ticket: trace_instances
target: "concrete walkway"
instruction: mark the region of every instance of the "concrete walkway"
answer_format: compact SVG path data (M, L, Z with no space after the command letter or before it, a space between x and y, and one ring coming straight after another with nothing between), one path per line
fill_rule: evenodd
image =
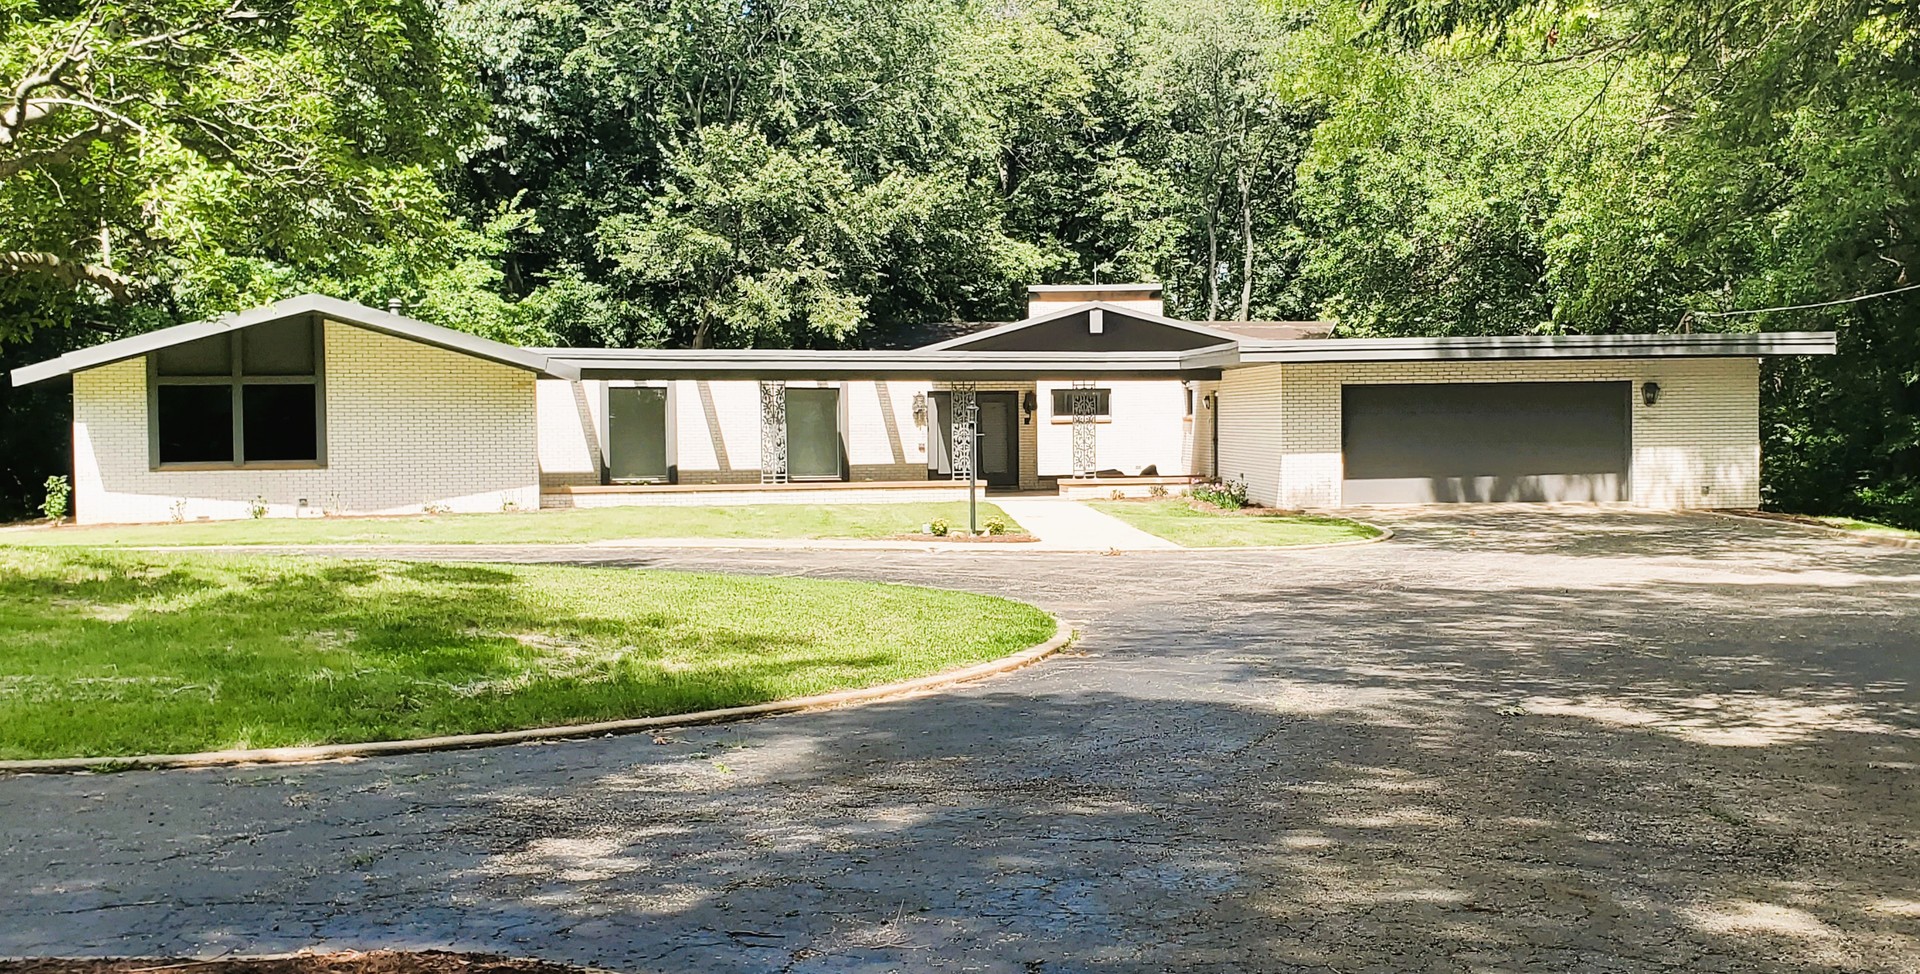
M1059 498L994 498L993 502L1039 540L1028 548L1053 551L1162 550L1177 549L1181 547L1076 501Z

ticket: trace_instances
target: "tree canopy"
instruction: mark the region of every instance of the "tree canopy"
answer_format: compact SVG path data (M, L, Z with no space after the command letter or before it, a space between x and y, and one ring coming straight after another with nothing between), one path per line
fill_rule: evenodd
M1327 318L1354 335L1634 332L1838 328L1837 359L1769 363L1764 386L1767 498L1779 507L1920 521L1920 292L1908 288L1920 222L1920 8L1909 2L1618 0L1597 6L1512 0L553 0L0 0L0 365L310 289L381 304L396 296L428 320L515 341L631 345L825 347L871 343L928 321L1014 317L1025 282L1163 280L1172 313L1191 318ZM24 511L65 450L55 399L0 392L9 415L6 506Z

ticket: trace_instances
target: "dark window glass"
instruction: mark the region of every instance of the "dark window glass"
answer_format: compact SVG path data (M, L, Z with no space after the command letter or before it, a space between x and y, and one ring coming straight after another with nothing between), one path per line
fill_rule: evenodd
M787 444L789 477L796 479L837 479L842 475L838 423L838 389L789 388L786 393Z
M608 463L611 479L618 481L664 481L668 475L666 409L666 390L661 388L613 387L608 389L609 423Z
M315 370L314 327L309 321L295 319L257 325L242 331L242 372L250 375L313 375Z
M243 446L245 461L317 461L316 387L308 384L286 384L258 385L243 385Z
M165 463L232 461L232 392L230 384L209 385L160 386L157 392L158 412L156 421L158 433L160 462Z
M1071 389L1056 389L1052 391L1052 411L1055 417L1070 418L1073 414L1073 396L1077 393L1091 393L1094 398L1094 406L1093 415L1101 417L1110 416L1110 390L1101 388L1079 390Z
M163 376L223 376L231 374L231 335L224 334L158 350L156 354L156 372Z

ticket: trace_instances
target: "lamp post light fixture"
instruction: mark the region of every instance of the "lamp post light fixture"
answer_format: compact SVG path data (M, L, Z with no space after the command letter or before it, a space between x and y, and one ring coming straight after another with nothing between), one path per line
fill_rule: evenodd
M968 494L969 536L977 536L978 532L976 495L981 444L978 425L979 409L977 400L969 402L966 408L967 424L967 433L971 447L970 460L968 466Z

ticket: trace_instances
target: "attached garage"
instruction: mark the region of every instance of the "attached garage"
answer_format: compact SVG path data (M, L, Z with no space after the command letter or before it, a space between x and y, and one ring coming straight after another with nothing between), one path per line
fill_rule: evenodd
M1628 382L1495 382L1491 383L1347 385L1342 390L1343 501L1349 504L1626 501L1629 496L1632 385Z

